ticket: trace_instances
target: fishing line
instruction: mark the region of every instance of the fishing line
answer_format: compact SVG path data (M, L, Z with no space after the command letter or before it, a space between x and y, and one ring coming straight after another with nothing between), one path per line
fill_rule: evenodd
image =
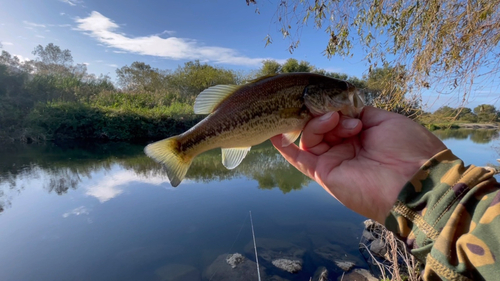
M239 237L240 234L242 230L245 225L246 221L248 217L248 214L247 214L237 235L235 240L233 242L231 246L229 252L228 250L229 255L231 253L234 246ZM214 277L217 272L217 269L210 278L209 281ZM260 278L259 279L260 281Z
M258 280L261 281L259 265L258 257L257 252L256 242L255 238L253 222L252 218L251 211L249 211L251 224L253 240L255 253L257 269L258 276Z

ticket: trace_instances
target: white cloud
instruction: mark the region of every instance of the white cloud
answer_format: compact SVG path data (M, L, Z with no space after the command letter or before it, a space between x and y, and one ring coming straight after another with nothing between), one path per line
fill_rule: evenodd
M87 66L91 64L87 62L86 62L82 63Z
M77 4L82 3L82 1L74 0L59 0L62 2L68 4L72 6L76 6Z
M193 60L197 59L217 63L222 63L236 65L258 66L263 60L268 58L250 58L239 54L236 50L228 48L212 46L206 46L193 39L173 37L163 38L157 35L153 35L138 37L131 37L123 34L118 31L119 25L105 16L94 10L87 18L76 18L77 29L94 38L109 47L136 54L153 56L176 60Z
M43 24L39 24L27 21L23 21L23 23L29 27L40 27L44 28L47 26Z
M119 65L113 64L107 64L107 66L117 68L118 66Z
M20 55L13 54L13 56L19 57L18 58L20 62L25 62L30 60L32 60L27 57Z
M3 46L11 45L15 45L11 42L0 42L0 44L5 45Z
M41 38L46 38L44 36L40 35L35 35L36 37Z
M61 17L62 16L66 14L64 12L60 12Z
M63 214L63 218L66 218L70 216L71 215L79 216L80 215L87 215L89 214L89 210L84 206L81 206Z
M125 170L120 171L115 173L107 176L95 184L87 188L86 195L92 196L96 198L102 203L114 198L123 193L123 186L129 183L134 182L138 182L160 186L163 183L168 182L167 178L156 176L143 177L138 175L134 172Z
M158 36L166 34L166 35L170 35L171 36L175 34L177 32L175 31L169 30L165 30L162 32L154 35L158 35Z

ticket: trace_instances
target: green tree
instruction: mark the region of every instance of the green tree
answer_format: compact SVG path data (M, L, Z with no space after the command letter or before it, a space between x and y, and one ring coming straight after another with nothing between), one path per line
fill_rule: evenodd
M465 107L460 107L456 109L457 115L458 116L456 116L458 120L467 122L474 123L478 121L478 120L477 116L473 113L472 109Z
M264 60L261 67L258 71L257 76L261 76L272 75L281 73L281 68L282 68L281 64L274 60Z
M475 76L486 73L496 78L499 70L497 60L500 29L500 0L480 0L476 1L448 0L425 1L399 0L373 1L355 0L338 1L330 0L304 1L300 0L283 0L276 3L276 21L284 37L289 38L291 51L297 48L303 28L308 25L325 30L324 51L328 57L336 55L348 57L361 48L365 59L372 69L383 63L396 67L403 66L408 74L401 85L414 93L420 89L431 87L446 90L450 87L462 89L465 97L473 84ZM248 4L256 2L247 0ZM268 43L273 39L268 37Z
M315 69L314 68L309 62L305 61L299 61L295 59L291 58L290 58L282 65L281 70L282 73L303 72L311 72Z
M240 83L238 74L233 71L201 63L197 60L193 62L188 62L176 69L173 73L169 74L167 79L168 81L169 89L178 94L181 99L187 101L192 100L201 92L207 88L220 84L238 84Z
M34 68L37 74L50 75L76 76L83 78L86 74L87 70L86 65L82 64L73 65L73 58L70 50L66 49L62 50L59 46L50 43L44 47L40 45L37 46L32 53L36 56L34 63Z
M442 106L434 112L434 115L443 118L451 118L455 116L456 115L456 111L454 108L447 106Z
M164 90L166 88L167 78L166 73L155 68L153 68L149 65L143 62L139 62L135 61L129 66L124 66L116 70L117 77L118 83L124 90L129 91L139 92L143 91L148 92L152 92L160 90Z
M494 122L498 121L498 113L499 113L493 105L483 104L480 105L474 108L474 112L477 116L479 122Z
M378 107L403 114L407 116L415 116L421 113L420 99L415 96L407 97L407 89L404 84L408 74L403 67L393 67L386 64L382 67L371 69L366 77L365 75L367 89L366 90L366 99L372 104Z

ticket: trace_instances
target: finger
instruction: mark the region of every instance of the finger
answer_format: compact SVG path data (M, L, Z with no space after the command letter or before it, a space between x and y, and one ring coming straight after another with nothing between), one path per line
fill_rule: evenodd
M407 118L402 115L392 112L370 106L365 106L363 110L360 115L360 119L361 119L365 128L370 128L374 126L376 126L389 119L396 118Z
M298 147L293 143L285 147L282 147L282 135L278 135L271 138L271 141L274 146L283 156L286 160L300 171L314 180L314 172L316 168L318 161L318 157L315 155L303 150Z
M305 149L309 150L313 148L322 142L324 134L334 129L338 124L340 117L337 112L331 112L322 116L314 118L308 122L303 131L301 139L301 147Z
M338 126L331 131L324 135L323 141L330 146L334 146L341 143L343 139L352 137L360 133L363 127L361 120L348 117L349 116L341 116L340 121Z

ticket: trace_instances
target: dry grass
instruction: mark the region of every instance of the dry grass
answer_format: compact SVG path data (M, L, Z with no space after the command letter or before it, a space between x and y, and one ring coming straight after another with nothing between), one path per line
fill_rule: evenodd
M381 280L402 281L416 281L421 280L420 275L419 263L413 255L409 251L404 242L397 238L394 234L379 223L373 222L373 225L369 227L374 238L382 240L385 250L385 255L382 257L376 257L375 254L370 251L369 246L363 243L360 243L360 247L366 249L370 256L369 262L378 267L381 274Z

